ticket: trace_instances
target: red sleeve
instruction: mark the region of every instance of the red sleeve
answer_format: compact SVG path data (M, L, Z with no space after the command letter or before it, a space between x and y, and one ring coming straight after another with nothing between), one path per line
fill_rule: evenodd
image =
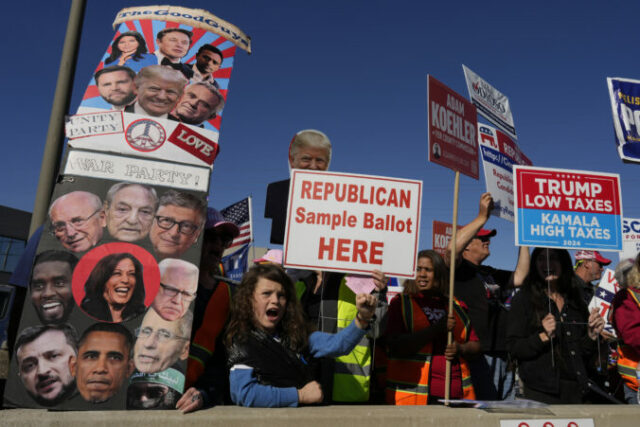
M469 337L468 341L479 341L479 339L475 332L475 331L472 324L470 324L469 329ZM468 316L468 309L467 305L463 302L459 300L457 300L457 301L460 306Z
M387 318L387 322L386 335L390 335L406 333L408 332L404 324L402 313L401 295L396 295L391 301L388 307Z
M624 343L632 347L636 352L640 353L640 308L634 300L629 296L628 291L625 291L625 297L620 304L616 306L613 314L616 328L618 335Z

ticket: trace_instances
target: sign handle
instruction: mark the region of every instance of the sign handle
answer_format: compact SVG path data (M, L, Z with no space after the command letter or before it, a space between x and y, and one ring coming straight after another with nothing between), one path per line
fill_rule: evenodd
M449 283L449 290L448 313L449 314L453 313L454 283L455 279L456 253L457 222L458 208L459 182L460 173L456 170L455 175L454 187L453 208L452 233L451 242L450 266ZM448 359L446 362L445 389L445 405L449 407L451 374L451 363ZM447 331L447 345L451 344L453 340L453 336L452 331Z

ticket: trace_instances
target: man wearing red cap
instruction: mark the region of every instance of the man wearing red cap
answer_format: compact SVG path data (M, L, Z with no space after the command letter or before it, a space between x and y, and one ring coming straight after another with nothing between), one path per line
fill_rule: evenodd
M575 279L579 288L582 290L585 301L588 304L591 300L594 294L595 288L592 282L600 280L604 267L605 266L610 264L611 260L603 257L598 251L584 250L580 250L575 253L576 264L574 268L575 272Z
M529 270L530 255L527 247L521 247L515 272L497 269L482 264L490 254L490 239L497 234L495 229L489 230L482 228L488 219L493 208L493 200L490 192L481 195L478 216L463 228L457 231L456 242L456 266L454 295L468 306L471 322L481 342L483 355L469 362L474 389L479 400L511 400L515 398L514 373L510 365L506 348L506 321L509 302L513 289L522 284ZM447 254L451 253L449 246Z

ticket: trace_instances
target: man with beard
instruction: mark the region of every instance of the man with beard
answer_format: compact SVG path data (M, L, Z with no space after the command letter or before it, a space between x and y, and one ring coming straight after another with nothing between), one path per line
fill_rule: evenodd
M135 72L126 66L112 66L103 68L95 73L94 77L98 91L101 97L112 106L114 110L122 110L133 102L136 97L134 82Z
M67 324L59 325L40 325L26 328L21 332L16 341L16 357L18 368L18 374L28 394L40 405L49 407L57 405L71 395L75 388L74 379L69 370L69 361L76 356L76 346L77 336L75 330Z
M192 65L193 75L190 81L197 82L203 82L214 85L218 90L220 85L214 79L213 74L220 69L223 59L223 54L218 48L209 44L205 44L201 46L196 54L196 63Z
M60 324L66 322L74 306L71 284L72 274L78 259L72 254L62 251L49 250L36 255L30 283L31 301L41 322L45 324Z
M131 353L133 339L131 333L123 326L116 323L96 323L85 330L78 344L77 358L75 355L69 359L69 368L76 380L78 391L84 400L93 403L101 403L107 401L119 391L127 378L133 373L133 364Z

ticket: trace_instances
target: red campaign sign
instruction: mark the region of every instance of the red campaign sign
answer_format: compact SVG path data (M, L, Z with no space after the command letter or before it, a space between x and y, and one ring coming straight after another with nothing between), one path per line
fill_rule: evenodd
M452 236L453 227L452 224L435 220L434 219L432 228L433 244L433 250L437 252L444 257L447 251L447 247ZM458 226L458 230L462 227Z
M183 124L178 124L173 133L169 136L168 140L188 152L209 164L212 165L219 151L219 147L217 143L199 134Z
M464 174L478 180L478 146L476 134L477 124L477 111L475 106L457 93L431 76L428 76L428 121L429 161L436 163Z
M518 190L518 208L547 210L568 211L589 213L621 215L619 176L614 174L597 173L567 170L527 167L518 167L516 175Z

